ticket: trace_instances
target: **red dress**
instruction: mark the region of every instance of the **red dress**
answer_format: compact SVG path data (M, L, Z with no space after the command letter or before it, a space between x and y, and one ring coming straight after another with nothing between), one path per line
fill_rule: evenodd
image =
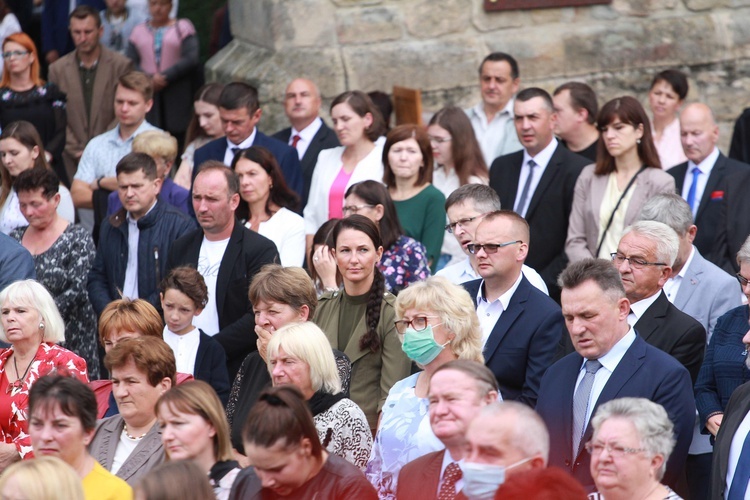
M0 352L0 375L2 379L0 386L0 405L3 409L0 413L0 439L5 443L14 444L22 458L33 458L33 452L28 431L28 417L29 391L34 382L43 376L55 372L75 377L88 384L86 361L72 352L53 343L43 342L39 347L21 387L8 391L10 383L5 370L5 364L13 353L13 346Z

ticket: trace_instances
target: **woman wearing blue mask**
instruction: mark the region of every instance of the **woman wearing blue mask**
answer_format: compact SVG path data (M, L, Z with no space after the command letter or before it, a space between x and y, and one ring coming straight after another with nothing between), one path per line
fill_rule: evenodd
M463 288L441 277L432 277L423 282L414 283L399 294L395 306L397 318L396 325L403 351L423 370L394 384L383 407L380 424L366 472L368 479L376 488L380 499L395 499L398 474L403 465L421 456L445 448L432 431L429 422L427 393L430 378L439 367L452 360L461 359L484 363L481 342L481 330L471 298Z

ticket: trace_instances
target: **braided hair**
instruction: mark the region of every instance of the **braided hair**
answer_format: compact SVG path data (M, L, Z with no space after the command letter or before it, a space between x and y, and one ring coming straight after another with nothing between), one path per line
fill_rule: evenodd
M377 329L380 318L382 303L382 298L385 291L385 280L376 263L373 273L373 279L368 296L368 301L366 307L366 322L367 330L360 340L360 350L369 350L376 353L380 348L381 344ZM361 232L368 236L376 249L382 247L382 243L378 226L365 216L354 214L337 222L331 233L335 247L342 231L349 229Z

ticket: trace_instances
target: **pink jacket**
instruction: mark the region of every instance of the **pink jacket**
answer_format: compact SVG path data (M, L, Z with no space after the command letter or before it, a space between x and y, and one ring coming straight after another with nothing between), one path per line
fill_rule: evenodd
M196 30L189 19L179 19L171 26L167 27L162 42L160 67L156 67L154 44L154 33L147 22L139 24L133 28L129 40L140 56L140 67L148 74L162 73L180 60L182 55L182 43L185 38L196 34Z

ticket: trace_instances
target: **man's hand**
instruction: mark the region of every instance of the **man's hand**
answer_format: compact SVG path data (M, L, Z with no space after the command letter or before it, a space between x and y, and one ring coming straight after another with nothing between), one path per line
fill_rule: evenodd
M58 51L56 50L52 50L48 52L47 52L45 56L45 60L46 60L48 64L51 64L58 60L60 56Z
M161 73L157 73L152 76L152 80L154 91L159 91L163 89L168 86L168 82L166 78Z

